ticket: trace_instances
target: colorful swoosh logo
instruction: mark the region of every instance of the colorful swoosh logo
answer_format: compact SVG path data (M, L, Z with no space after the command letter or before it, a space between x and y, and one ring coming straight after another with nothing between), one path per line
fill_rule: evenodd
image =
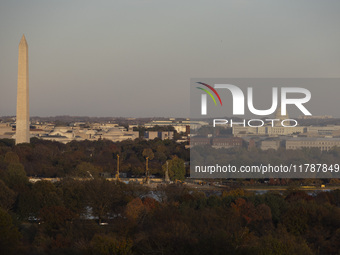
M220 97L216 90L211 86L207 84L201 82L197 82L197 83L207 87L208 88L216 95L219 100L219 101L222 107L222 102ZM197 87L197 88L206 92L213 100L215 104L216 105L217 105L216 101L214 97L210 91L206 89L199 87Z

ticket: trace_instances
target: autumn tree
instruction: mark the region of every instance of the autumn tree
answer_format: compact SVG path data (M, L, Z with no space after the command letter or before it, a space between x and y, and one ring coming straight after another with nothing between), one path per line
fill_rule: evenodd
M52 233L57 231L59 230L63 230L66 226L67 222L69 222L76 216L71 211L63 206L47 206L43 208L39 211L39 216L42 221L48 232Z
M143 213L145 212L145 208L141 199L137 197L128 203L126 207L126 214L127 218L131 221L137 221L141 218Z
M119 185L109 181L102 179L94 179L96 180L89 181L85 183L85 187L86 187L84 191L86 196L86 200L89 207L91 208L93 216L98 217L99 223L101 223L103 219L107 219L109 214L114 212L120 204L122 200L121 201L122 196L121 191Z

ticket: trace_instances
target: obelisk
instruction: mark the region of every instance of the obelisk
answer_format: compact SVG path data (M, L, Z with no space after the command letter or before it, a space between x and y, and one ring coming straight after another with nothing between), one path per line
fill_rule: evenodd
M16 144L25 143L30 143L30 135L29 112L29 85L28 62L28 47L25 36L23 35L19 44L18 65L18 71L17 94L17 103L16 126Z

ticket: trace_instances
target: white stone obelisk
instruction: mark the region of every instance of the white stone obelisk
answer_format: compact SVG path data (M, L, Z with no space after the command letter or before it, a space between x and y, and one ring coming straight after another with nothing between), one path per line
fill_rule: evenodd
M29 84L28 61L28 47L25 36L23 35L19 44L18 66L17 101L16 127L16 144L25 143L30 143L30 135L29 112Z

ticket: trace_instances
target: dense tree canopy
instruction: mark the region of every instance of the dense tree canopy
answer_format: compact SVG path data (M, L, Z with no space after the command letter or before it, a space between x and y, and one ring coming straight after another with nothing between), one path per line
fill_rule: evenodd
M88 171L95 177L102 172L107 172L111 174L115 174L117 169L117 153L120 157L120 172L124 172L130 175L141 176L145 175L145 158L149 156L149 168L151 174L155 174L159 176L163 176L162 166L166 160L171 159L171 157L176 156L186 161L189 161L189 151L185 148L184 144L179 144L172 140L163 140L157 139L149 141L136 139L135 141L128 140L116 143L106 140L101 140L92 142L88 141L78 142L74 141L67 144L41 140L34 138L30 144L24 144L17 146L6 143L0 143L0 167L11 165L17 173L22 172L18 164L22 164L28 176L49 177L63 177L68 176L89 177Z
M117 152L121 156L123 172L138 175L140 166L144 171L145 157L144 148L150 148L154 154L154 159L150 161L150 169L156 174L163 175L163 167L168 160L169 176L175 180L183 180L185 172L185 163L189 158L184 146L171 141L126 141L122 143L114 143L107 141L85 142L72 142L67 145L33 139L31 144L17 146L5 141L0 141L0 254L205 254L325 254L338 255L340 248L340 189L310 194L300 190L291 188L283 192L268 192L259 196L241 189L210 190L202 192L181 184L161 185L154 189L138 184L127 184L117 181L109 181L100 177L99 172L115 170ZM65 177L56 182L45 181L29 182L26 173L33 175ZM89 171L95 178L72 178L83 175ZM313 157L321 156L317 152L299 151L298 154L313 153ZM245 154L252 158L262 154L258 150L254 156ZM336 154L338 150L332 150L332 155Z

